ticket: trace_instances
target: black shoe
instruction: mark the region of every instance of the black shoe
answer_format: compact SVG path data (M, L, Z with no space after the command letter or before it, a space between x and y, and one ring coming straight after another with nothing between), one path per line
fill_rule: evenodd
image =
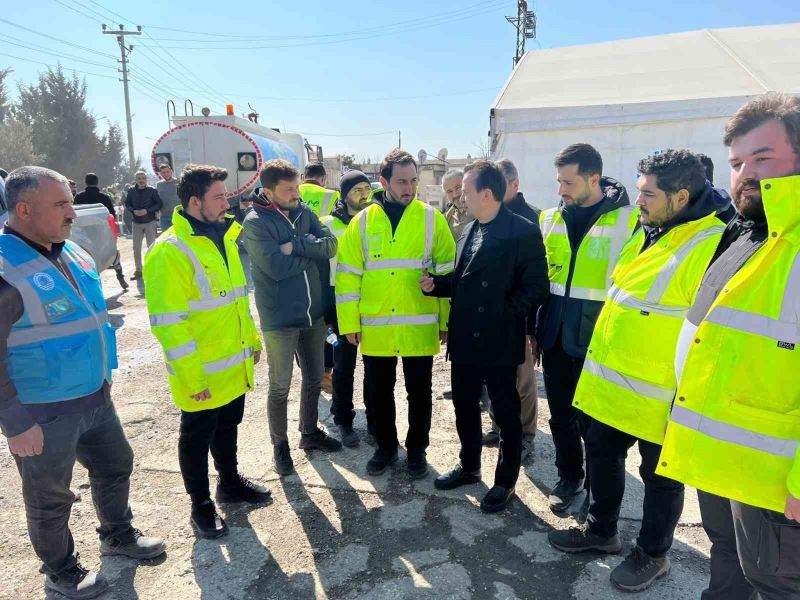
M288 442L283 442L274 447L274 470L281 476L287 476L294 473L294 467L289 448Z
M155 558L163 554L166 550L166 545L164 540L160 538L144 536L142 532L135 528L131 527L127 532L101 541L100 550L101 555L120 555L139 560L146 560Z
M228 528L223 519L217 513L214 503L209 499L193 507L191 513L191 524L199 537L209 539L219 538L228 532Z
M134 281L142 279L142 272L138 271L136 271L130 278L131 281Z
M368 475L377 476L383 474L390 465L396 463L398 455L396 449L392 452L385 451L378 449L374 453L372 458L368 461L366 468Z
M570 516L568 511L578 495L584 492L584 479L571 480L561 478L552 491L548 498L551 511L558 516L564 518Z
M339 425L338 427L341 439L341 443L348 448L357 448L360 444L360 435L353 429L352 425Z
M624 591L631 592L637 592L646 589L657 579L669 574L671 567L670 559L666 556L658 558L650 556L640 546L635 546L622 563L617 566L610 574L610 579L613 585Z
M312 434L302 434L299 448L306 450L317 449L328 452L340 451L342 448L342 443L327 434L324 430L318 428Z
M452 390L445 390L442 394L442 398L448 400L452 400L453 396L453 394Z
M500 437L500 433L494 430L490 430L483 434L481 442L483 446L490 447L494 447L499 445Z
M216 499L218 503L238 503L242 502L252 504L263 504L271 501L271 492L265 487L255 484L240 474L237 474L233 480L223 483L221 479L217 484L216 493Z
M129 285L125 279L124 275L120 272L117 273L117 278L118 282L123 290L124 291L129 289Z
M82 566L79 561L73 566L54 575L49 573L45 577L45 588L59 593L71 599L82 600L94 598L102 594L109 588L109 584L103 575L91 571ZM76 560L80 557L76 553Z
M449 490L457 488L461 486L477 483L481 481L481 474L480 469L472 472L466 472L460 464L448 473L441 475L434 480L434 488L441 490Z
M413 450L408 451L407 464L407 473L411 479L423 479L428 473L428 465L425 451Z
M583 526L579 527L574 527L564 530L553 530L548 533L548 540L551 545L558 550L568 553L578 553L590 551L605 553L618 553L621 549L621 543L618 535L607 537L603 537L589 531L588 527Z
M506 488L496 485L489 490L480 503L480 507L483 512L490 513L498 512L504 509L513 497L515 493L515 487Z

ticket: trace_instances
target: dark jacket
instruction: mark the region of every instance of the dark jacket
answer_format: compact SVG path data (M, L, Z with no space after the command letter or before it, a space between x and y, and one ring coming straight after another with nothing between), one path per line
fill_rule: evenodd
M539 229L529 221L514 214L504 206L490 225L489 241L481 246L467 266L461 260L472 229L480 225L475 221L468 224L458 242L456 268L454 272L443 276L434 276L435 290L430 295L452 298L448 330L448 350L450 358L454 363L479 365L485 367L512 367L523 363L525 358L526 320L533 310L547 299L549 291L545 250Z
M335 296L335 287L330 285L330 262L319 262L320 278L323 297L323 305L324 317L327 324L333 325L334 330L338 331L338 322L336 313ZM340 198L335 204L331 216L339 220L347 226L354 217L348 212L345 202Z
M319 267L336 254L337 241L332 232L320 222L318 217L302 202L286 216L273 204L259 197L245 217L243 223L243 242L251 261L256 303L263 332L287 328L308 328L324 315ZM293 245L293 252L289 255L281 254L280 245L290 241Z
M591 339L595 323L603 306L603 302L551 295L547 303L540 309L536 329L540 348L545 351L553 348L559 340L565 352L572 356L580 358L585 356ZM580 242L588 231L601 216L616 209L630 204L626 189L620 182L608 177L602 177L601 184L605 198L597 205L597 209L585 230L574 236L571 230L574 226L569 211L565 211L563 203L558 206L565 220L570 239L576 238L578 243L572 246L572 256L566 287L570 286L574 272L577 252Z
M530 221L538 227L539 227L539 218L541 210L528 204L521 192L518 192L514 198L504 204L512 212Z
M107 209L111 215L116 216L115 209L112 199L107 195L101 192L97 186L87 186L84 191L78 193L74 199L74 204L86 205L89 204L103 204Z
M141 189L135 186L128 191L124 206L131 212L134 223L149 223L155 220L156 214L162 207L162 202L155 188L148 186ZM141 216L135 215L132 211L145 209L148 214Z

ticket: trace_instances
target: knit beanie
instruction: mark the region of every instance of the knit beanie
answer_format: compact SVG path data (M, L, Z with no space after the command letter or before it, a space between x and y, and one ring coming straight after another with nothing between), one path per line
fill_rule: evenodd
M350 170L343 175L340 180L340 195L343 202L351 190L351 189L360 183L365 183L369 184L370 182L366 175L362 172L358 170Z

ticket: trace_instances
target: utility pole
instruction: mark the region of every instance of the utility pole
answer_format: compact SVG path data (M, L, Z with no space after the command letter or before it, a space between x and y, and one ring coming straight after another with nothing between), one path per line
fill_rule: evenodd
M399 150L402 146L401 139L401 132L402 131L398 130L398 148Z
M125 41L125 36L130 35L141 35L141 26L137 26L137 31L125 31L123 25L119 23L119 29L115 31L108 31L106 25L102 23L102 33L117 36L117 40L121 51L122 79L123 84L126 115L127 136L129 159L129 164L132 169L135 163L132 128L132 120L130 106L128 84L127 57L133 49L133 45L126 46Z
M535 11L528 9L527 0L518 0L518 12L516 16L506 16L507 21L514 25L517 31L516 48L516 52L513 61L514 68L522 58L525 52L525 45L526 39L534 39L536 36L536 31L537 21Z

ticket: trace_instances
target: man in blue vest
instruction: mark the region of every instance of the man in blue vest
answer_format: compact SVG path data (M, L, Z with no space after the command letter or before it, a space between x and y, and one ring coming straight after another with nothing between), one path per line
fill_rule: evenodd
M79 564L68 523L74 496L69 487L76 459L88 470L99 526L102 555L122 555L137 559L152 559L164 553L166 545L162 539L147 537L131 526L132 514L128 503L133 454L110 398L111 372L117 365L115 332L109 323L99 276L89 255L67 239L76 215L66 177L42 167L22 167L12 172L5 183L9 220L0 236L0 425L19 469L30 540L42 563L46 589L56 591L69 598L94 598L109 587L103 576L89 571Z

